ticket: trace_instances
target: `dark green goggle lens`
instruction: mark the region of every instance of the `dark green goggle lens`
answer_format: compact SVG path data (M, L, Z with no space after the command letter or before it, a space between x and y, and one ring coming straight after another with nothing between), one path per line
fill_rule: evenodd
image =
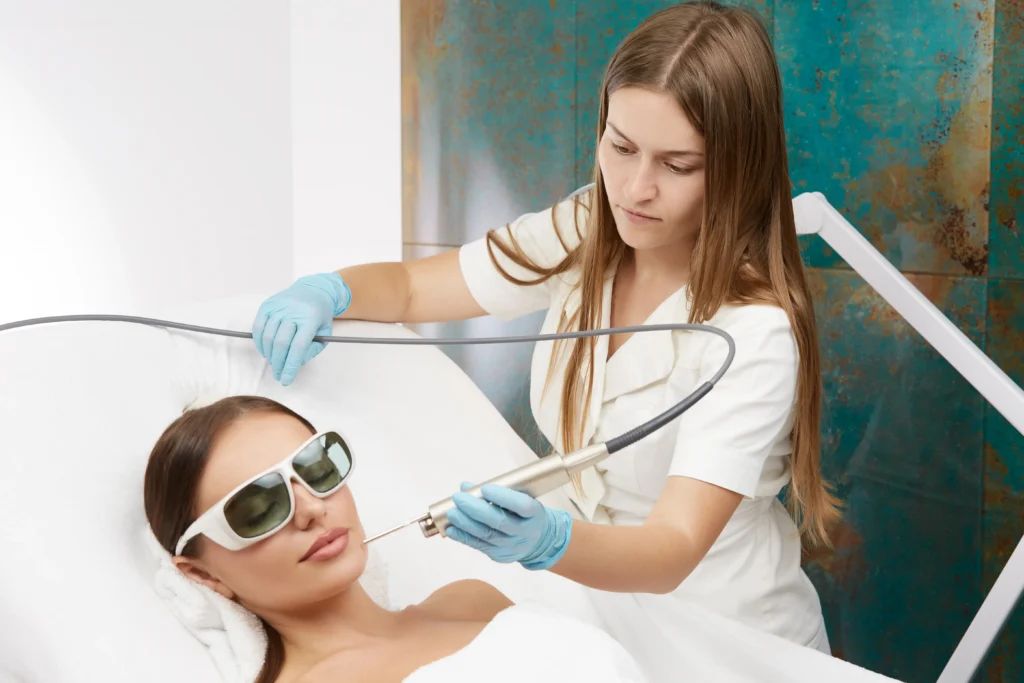
M339 435L330 431L305 447L293 460L293 467L298 475L315 491L323 493L341 485L351 470L352 464L351 454L347 445Z
M229 525L233 531L243 538L254 538L270 531L282 524L288 517L291 507L288 485L279 473L270 473L248 485L233 496L225 505L224 513Z

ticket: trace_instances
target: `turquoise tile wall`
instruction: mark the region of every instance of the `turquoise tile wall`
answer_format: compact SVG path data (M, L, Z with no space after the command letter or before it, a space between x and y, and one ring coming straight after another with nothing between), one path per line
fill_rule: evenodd
M905 681L934 681L980 602L982 533L982 455L984 435L984 402L974 389L856 274L849 270L815 269L812 279L822 347L826 423L822 454L826 476L836 483L846 508L834 551L812 551L805 565L823 600L834 654ZM910 280L978 345L984 343L986 321L983 306L986 284L983 279L914 274Z
M1024 3L1016 0L742 0L762 14L774 38L782 71L794 192L820 190L897 267L1018 382L1024 382L1024 189L1024 112ZM1024 439L1001 417L821 240L807 237L801 244L811 272L820 327L826 392L822 463L847 503L833 551L808 551L805 566L821 594L836 655L909 682L933 682L1024 529ZM470 241L526 211L538 210L592 178L598 93L604 65L619 41L648 14L674 3L669 0L402 0L403 76L404 236L409 256L428 254ZM526 387L530 348L452 349L451 353L539 453L547 448L528 411ZM977 680L1024 681L1024 617L1018 609ZM522 333L539 327L538 316L511 323L490 320L439 327L446 334Z
M950 274L985 275L987 264L993 25L992 1L878 0L872 2L775 0L775 39L784 80L787 127L794 183L799 191L808 188L823 192L893 264L905 271ZM844 267L837 256L819 240L808 245L804 257L811 266Z
M431 2L418 0L402 3L403 69L403 139L405 178L404 238L407 243L459 245L468 233L477 236L490 227L492 206L479 205L480 190L496 188L510 199L503 202L513 211L555 201L573 189L575 124L571 116L575 100L574 4L544 0Z
M986 439L984 453L983 590L987 591L1024 533L1024 439L997 411L985 405ZM987 281L987 311L986 352L1016 382L1024 387L1024 280L994 278ZM1018 605L1003 635L989 659L985 673L985 681L1024 681L1024 610Z
M998 277L1020 278L1024 276L1024 157L1024 36L1024 4L1018 0L996 0L991 151L992 155L991 171L992 185L991 197L989 274Z

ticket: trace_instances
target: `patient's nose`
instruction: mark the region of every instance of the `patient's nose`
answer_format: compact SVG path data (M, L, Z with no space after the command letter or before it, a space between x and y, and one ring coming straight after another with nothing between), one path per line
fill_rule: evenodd
M301 529L305 529L316 520L325 516L327 510L326 501L316 497L311 494L300 484L292 482L296 506L294 520L297 526Z

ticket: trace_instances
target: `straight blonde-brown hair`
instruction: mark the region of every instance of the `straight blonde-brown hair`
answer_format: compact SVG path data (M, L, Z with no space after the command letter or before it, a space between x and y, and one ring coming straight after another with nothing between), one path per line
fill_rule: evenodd
M820 471L821 370L813 303L803 269L793 214L782 103L781 79L770 37L756 13L703 0L677 5L652 15L621 43L608 64L601 90L597 144L606 127L609 95L622 87L637 87L671 94L705 142L705 196L702 226L692 255L688 293L691 298L690 323L706 323L725 304L766 304L780 307L787 313L798 348L799 358L788 505L803 534L812 544L830 545L828 531L839 517L839 503ZM506 279L521 285L533 285L567 272L579 272L580 307L560 322L560 330L591 330L601 327L603 281L608 268L630 250L618 235L599 166L595 161L592 192L574 198L577 210L585 203L586 226L575 225L580 242L563 261L547 269L532 262L508 230L490 232L486 237L492 261ZM595 339L574 340L565 372L560 405L560 436L566 453L581 447L593 386ZM538 275L535 280L516 279L500 264L495 249L512 262ZM555 345L552 361L565 347Z

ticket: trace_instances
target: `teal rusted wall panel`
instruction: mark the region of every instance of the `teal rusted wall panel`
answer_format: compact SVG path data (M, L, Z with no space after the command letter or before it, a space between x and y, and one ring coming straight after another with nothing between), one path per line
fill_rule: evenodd
M797 190L820 190L895 265L905 271L953 274L985 275L987 265L993 18L992 0L878 0L870 3L841 0L777 0L775 4L775 35L785 86L787 125L793 179ZM816 267L846 267L821 241L806 242L805 260Z
M983 590L987 592L1024 533L1024 439L992 406L986 406L984 499ZM1024 385L1024 280L993 279L988 282L987 327L986 351L995 362L1018 384ZM983 681L991 683L1002 681L1024 681L1024 610L1018 608L990 657Z
M505 203L532 207L551 203L572 190L574 135L574 7L572 1L518 0L514 3L473 0L416 1L402 3L403 39L403 140L406 190L405 241L460 245L467 237L474 238L512 217L480 205L482 193L492 196L498 192L513 198Z
M821 596L835 655L907 682L934 681L981 601L982 448L984 432L984 403L978 393L858 275L848 270L815 270L812 277L823 362L825 418L822 457L826 476L835 483L846 508L833 551L811 550L805 565ZM986 280L980 278L919 275L911 281L975 343L984 344Z
M996 0L996 7L993 88L994 93L992 137L992 204L990 228L990 276L1024 278L1024 4L1019 0Z

